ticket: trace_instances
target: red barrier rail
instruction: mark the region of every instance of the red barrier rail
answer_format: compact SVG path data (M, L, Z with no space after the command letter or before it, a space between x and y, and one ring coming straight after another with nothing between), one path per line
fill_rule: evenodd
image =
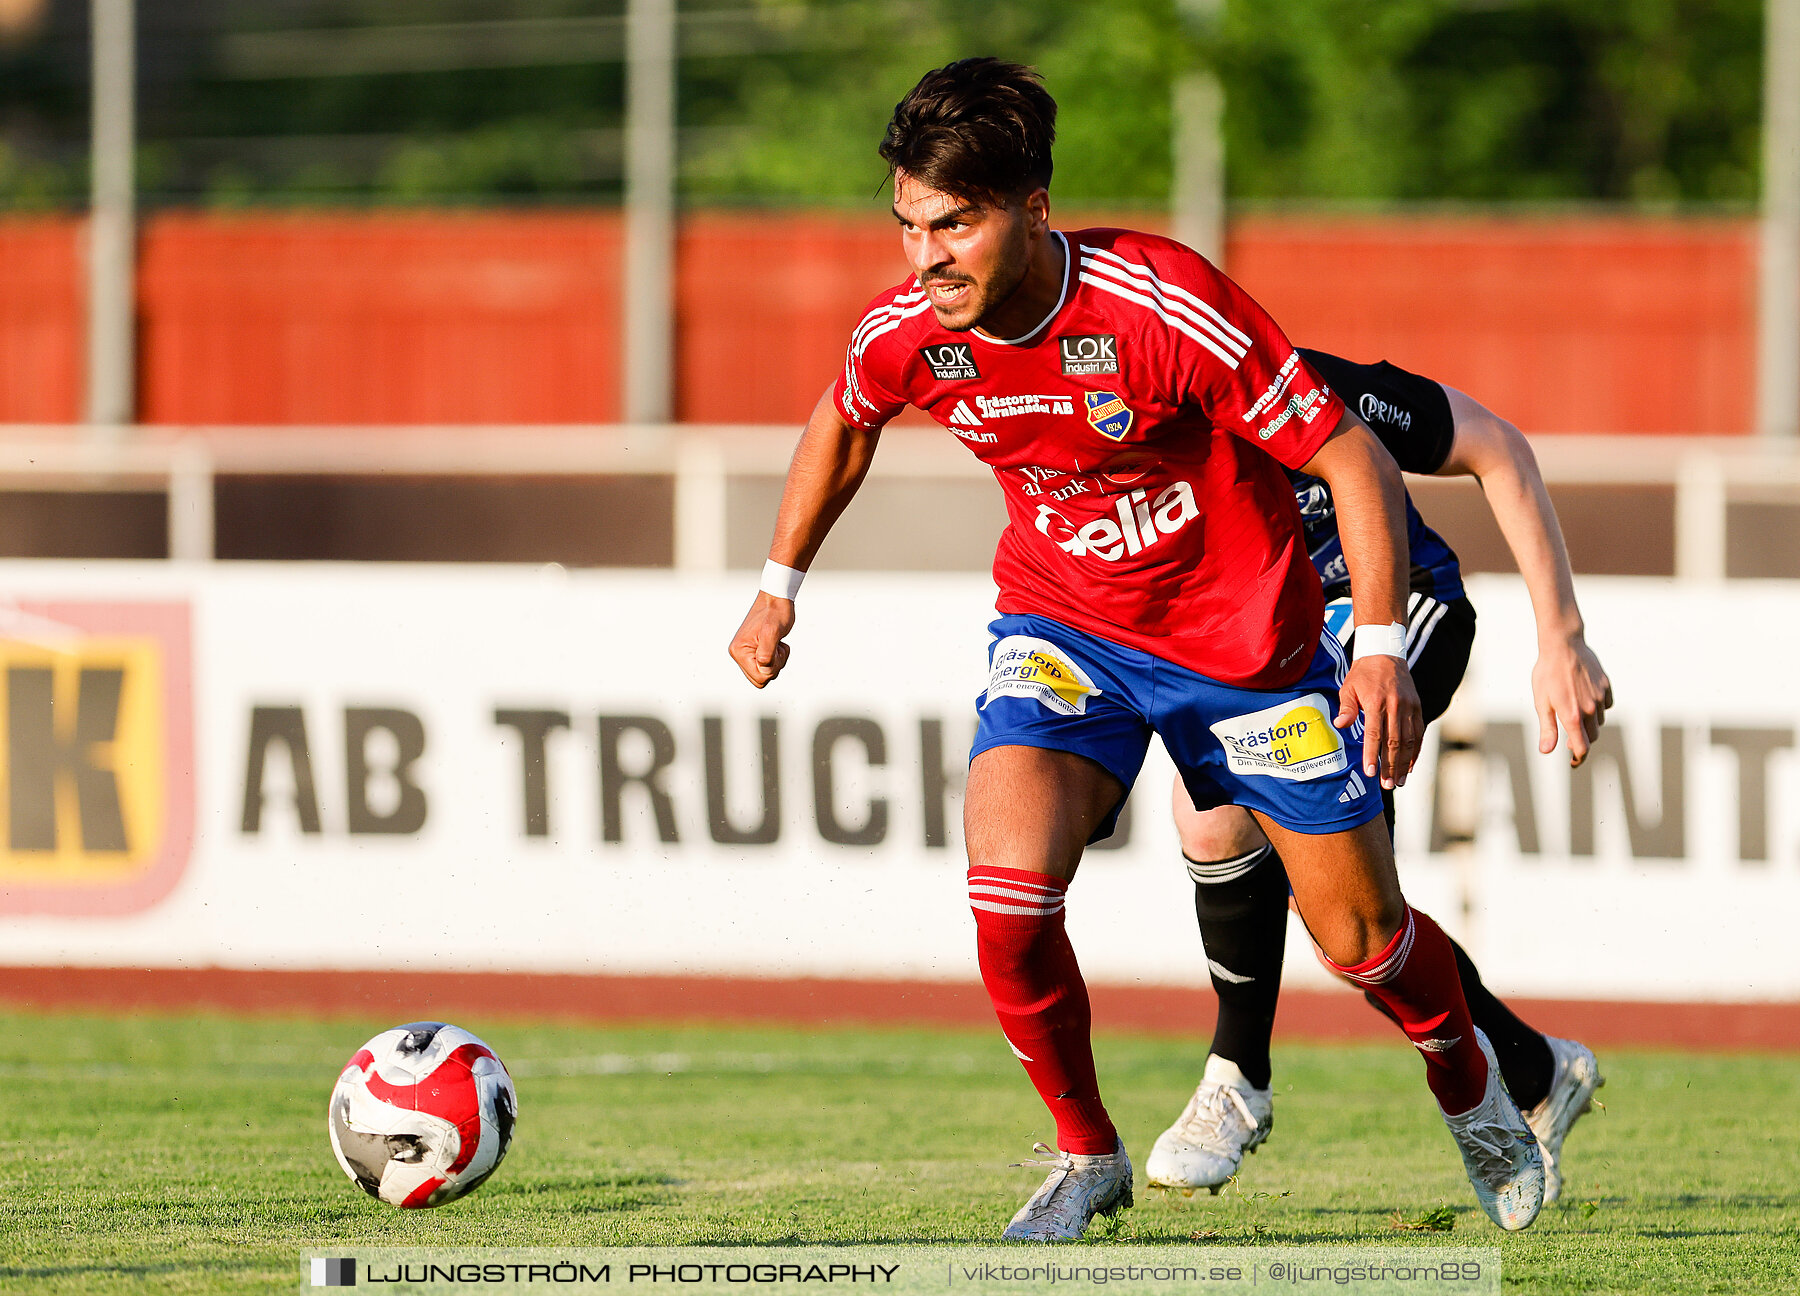
M607 423L618 418L621 222L614 211L545 213L157 214L146 221L140 250L141 412L145 422L187 424ZM1299 342L1363 358L1385 357L1470 390L1533 432L1742 434L1750 430L1753 386L1755 233L1750 221L1610 218L1253 218L1234 223L1227 264ZM883 214L697 212L684 220L678 247L677 407L684 422L793 423L803 419L839 365L846 336L871 295L905 275L893 226ZM66 422L79 416L83 309L77 220L0 220L0 422Z
M83 273L78 254L81 223L71 218L10 218L0 222L0 422L71 422L81 417L81 383L85 367Z
M1245 221L1230 240L1227 264L1298 343L1360 359L1384 358L1464 389L1530 431L1735 434L1749 431L1754 411L1755 232L1751 223L1725 220L1519 219L1320 220L1309 219Z

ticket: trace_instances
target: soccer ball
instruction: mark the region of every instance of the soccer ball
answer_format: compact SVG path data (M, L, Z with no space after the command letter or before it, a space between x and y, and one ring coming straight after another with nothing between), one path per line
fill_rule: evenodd
M510 1076L496 1054L475 1036L457 1026L436 1022L418 1022L391 1028L367 1042L345 1065L331 1095L327 1119L332 1149L346 1174L372 1196L401 1208L438 1206L473 1191L494 1172L509 1147L516 1117L516 1095Z

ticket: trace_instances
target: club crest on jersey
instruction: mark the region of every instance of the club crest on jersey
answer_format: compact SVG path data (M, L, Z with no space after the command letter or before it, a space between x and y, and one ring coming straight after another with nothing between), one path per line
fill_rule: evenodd
M1132 428L1134 421L1134 413L1117 394L1109 391L1091 391L1084 393L1088 422L1101 434L1115 440L1122 439Z

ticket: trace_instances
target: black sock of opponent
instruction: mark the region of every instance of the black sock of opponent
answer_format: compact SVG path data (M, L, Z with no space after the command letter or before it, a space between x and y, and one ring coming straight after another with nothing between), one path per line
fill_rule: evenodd
M1511 1098L1523 1111L1535 1107L1547 1097L1554 1077L1554 1057L1544 1036L1517 1017L1505 1004L1486 989L1472 960L1460 944L1452 943L1462 986L1475 1025L1487 1035L1493 1047Z
M1188 861L1188 870L1195 883L1196 914L1219 1007L1211 1052L1236 1064L1253 1086L1267 1088L1271 1080L1270 1041L1280 985L1286 935L1289 888L1286 871L1271 845L1235 858L1204 862Z
M1462 987L1474 1024L1487 1035L1499 1061L1502 1077L1515 1104L1524 1111L1536 1106L1548 1095L1554 1077L1554 1057L1543 1035L1523 1022L1485 987L1469 955L1457 942L1451 940ZM1384 1005L1367 993L1364 998L1379 1011L1391 1017Z

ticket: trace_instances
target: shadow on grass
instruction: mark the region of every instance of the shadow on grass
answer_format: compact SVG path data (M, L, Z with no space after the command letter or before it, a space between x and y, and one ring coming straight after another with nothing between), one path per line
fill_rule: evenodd
M162 1275L193 1273L197 1271L218 1274L237 1272L237 1267L205 1262L125 1264L88 1263L63 1265L23 1266L0 1266L0 1281L11 1279L48 1279L83 1276L114 1276L144 1278Z
M555 1202L557 1208L572 1215L605 1215L669 1206L676 1198L674 1190L683 1186L685 1182L659 1173L586 1178L572 1177L489 1186L486 1197L495 1202L510 1201L521 1205L538 1200L566 1198L570 1200Z
M515 1181L488 1185L484 1194L489 1197L543 1195L575 1191L586 1192L633 1188L676 1188L685 1186L687 1181L663 1174L650 1173L634 1174L616 1174L538 1179L521 1182Z
M1649 1195L1600 1197L1596 1199L1601 1206L1626 1206L1692 1209L1698 1207L1727 1208L1767 1208L1800 1210L1800 1194L1732 1194L1726 1195L1682 1193L1663 1196Z

